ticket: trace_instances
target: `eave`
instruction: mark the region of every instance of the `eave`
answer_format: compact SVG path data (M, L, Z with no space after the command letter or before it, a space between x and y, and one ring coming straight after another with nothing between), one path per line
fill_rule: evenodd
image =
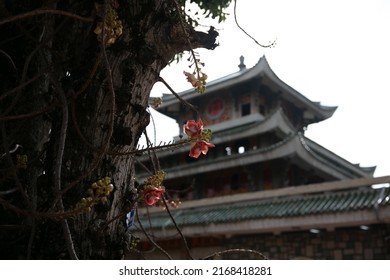
M267 147L249 150L242 154L235 154L218 158L213 158L185 165L165 169L168 179L178 178L197 175L209 172L215 172L221 170L254 164L276 159L289 158L300 161L308 166L312 169L320 172L334 179L343 179L365 177L372 177L372 169L364 169L359 167L332 153L326 149L305 137L300 132L289 135L279 142ZM140 173L140 180L146 179ZM224 137L232 137L227 135Z
M255 135L259 135L267 132L276 131L284 135L295 133L295 129L286 116L281 108L280 108L265 118L259 113L253 114L229 121L224 122L220 124L204 127L211 130L213 135L211 142L217 145L225 142L243 138L247 138ZM182 147L174 150L163 150L158 153L160 159L173 154L171 153L179 154L188 151L188 144ZM139 160L141 161L150 159L148 156L142 156ZM175 141L179 141L179 137L176 137Z

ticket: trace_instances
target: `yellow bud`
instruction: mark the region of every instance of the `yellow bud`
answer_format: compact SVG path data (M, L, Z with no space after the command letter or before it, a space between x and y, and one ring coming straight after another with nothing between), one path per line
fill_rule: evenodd
M111 182L111 178L109 177L105 177L104 180L106 185L110 184Z
M110 184L106 186L106 191L110 192L113 191L114 187L112 184Z

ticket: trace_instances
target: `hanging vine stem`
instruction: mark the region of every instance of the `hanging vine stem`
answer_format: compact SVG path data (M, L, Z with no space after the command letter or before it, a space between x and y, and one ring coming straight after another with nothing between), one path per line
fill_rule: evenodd
M68 17L84 22L93 22L95 17L94 16L88 17L83 17L76 14L75 14L61 10L45 9L38 9L11 17L0 21L0 26L9 23L28 18L47 14L60 15Z
M0 101L5 98L9 96L11 94L22 89L33 82L41 77L45 73L38 73L30 79L26 81L25 82L20 84L14 88L6 92L0 96Z
M59 206L59 211L64 213L64 207L62 199L61 190L61 183L62 165L64 152L67 133L69 115L68 110L67 98L60 85L58 81L55 77L50 77L57 90L59 98L61 103L62 115L62 119L57 153L54 165L54 169L53 174L55 192L57 193L57 196L60 195L58 202ZM76 260L78 259L74 246L72 238L67 219L61 220L61 225L63 229L65 240L66 246L71 259Z
M3 207L12 211L18 214L18 215L22 215L26 217L30 217L36 219L47 219L55 221L58 221L64 219L68 219L73 218L81 214L86 212L91 205L87 205L78 207L75 209L68 210L61 212L56 211L56 212L50 211L52 212L39 212L32 210L30 210L22 209L16 206L4 199L0 196L0 203Z
M237 10L236 12L237 4L237 0L234 0L234 16L235 22L238 28L246 35L250 38L258 45L261 47L265 48L269 48L274 47L276 43L276 38L274 41L267 45L264 45L260 43L253 37L246 32L244 28L242 28L238 22L237 17Z
M164 195L161 196L161 197L167 212L176 229L181 237L182 240L186 249L188 255L193 261L194 259L192 255L188 246L187 240L186 239L183 234L181 230L178 226L175 220L170 211L169 207L167 203Z
M136 211L136 218L139 225L141 229L141 230L145 235L148 240L159 250L170 260L172 260L172 257L160 246L151 238L144 228L140 220L138 213L138 211Z
M62 190L61 195L63 195L81 181L93 172L97 168L99 163L100 163L104 156L109 154L109 148L111 140L113 134L114 126L116 106L115 97L115 89L114 91L112 72L111 68L106 51L104 40L102 40L102 45L101 43L103 61L105 64L107 71L108 86L111 99L111 104L109 120L108 128L107 133L107 137L103 146L94 162L89 170L85 172L76 179L74 181L70 182L68 186ZM58 196L55 198L54 205L57 203L59 197ZM104 35L105 31L103 27L102 35L104 39Z
M186 239L177 224L175 220L170 211L169 206L167 203L164 195L162 195L161 198L168 214L175 227L182 239L187 253L189 257L193 260L195 258L193 258L187 243ZM154 174L157 174L159 170L160 172L160 167L159 162L154 150L148 150L150 160L153 164L153 170ZM148 148L151 143L145 129L144 133L146 138ZM137 217L139 224L140 222L138 216L138 211L137 213ZM141 227L143 226L140 223Z
M50 111L56 107L59 106L59 102L56 100L47 106L37 111L32 112L23 114L7 116L0 116L0 122L5 121L12 121L31 118L41 115ZM97 71L101 61L101 55L99 55L93 67L87 80L75 94L71 97L75 100L77 96L78 96L86 90L91 83L93 78ZM41 77L45 74L49 72L51 67L48 67L44 72L39 73L32 78L28 80L0 96L0 101L13 93L19 91L25 87Z
M21 83L24 83L27 75L27 73L30 63L35 55L40 51L44 44L42 43L40 43L28 56L24 64L21 79ZM8 105L7 110L1 115L6 115L13 110L14 106L16 105L22 94L22 90L18 90L16 94L13 98L11 104Z

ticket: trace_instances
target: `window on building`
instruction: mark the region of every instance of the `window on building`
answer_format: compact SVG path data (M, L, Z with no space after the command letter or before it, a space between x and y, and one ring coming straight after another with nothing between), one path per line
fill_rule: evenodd
M251 112L251 104L249 103L245 103L247 104L242 104L241 107L241 116L245 116L250 114Z
M238 149L238 153L241 154L245 153L245 147L244 146L240 146Z

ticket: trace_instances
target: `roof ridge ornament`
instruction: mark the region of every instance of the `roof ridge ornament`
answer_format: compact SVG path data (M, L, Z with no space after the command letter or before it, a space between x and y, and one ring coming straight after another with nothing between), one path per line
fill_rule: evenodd
M238 66L241 72L242 71L246 69L246 65L244 63L244 59L245 59L243 55L241 55L239 59L240 59L240 64Z

